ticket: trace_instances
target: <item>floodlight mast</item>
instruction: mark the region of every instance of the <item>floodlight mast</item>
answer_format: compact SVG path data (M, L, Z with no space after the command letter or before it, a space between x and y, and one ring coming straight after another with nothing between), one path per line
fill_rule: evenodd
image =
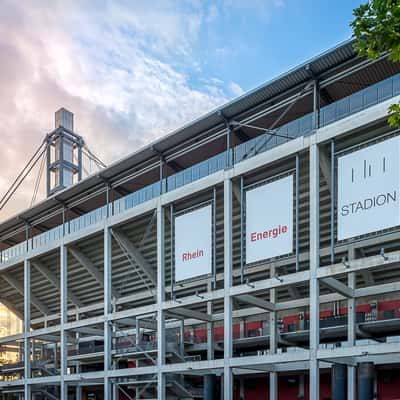
M55 129L47 135L47 195L48 197L78 182L82 179L82 152L85 144L83 138L74 132L74 119L73 113L61 107L55 114Z

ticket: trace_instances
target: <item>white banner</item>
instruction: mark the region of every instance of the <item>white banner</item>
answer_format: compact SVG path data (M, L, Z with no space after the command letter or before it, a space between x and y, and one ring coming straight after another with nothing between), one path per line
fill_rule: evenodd
M338 197L337 206L338 228L338 241L396 226L400 224L399 191L400 182L399 167L400 142L399 137L395 137L343 156L338 158Z
M290 253L293 251L293 174L289 176L247 191L246 194L246 263L250 263Z
M208 205L175 218L175 280L176 282L203 276L212 272L212 206Z

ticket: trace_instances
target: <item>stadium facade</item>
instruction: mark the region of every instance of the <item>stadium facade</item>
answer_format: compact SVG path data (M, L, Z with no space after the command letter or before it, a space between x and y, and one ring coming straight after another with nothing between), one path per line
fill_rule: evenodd
M16 356L0 367L0 395L2 399L184 399L189 398L230 399L397 399L400 392L400 135L387 122L389 104L400 101L400 65L389 61L385 54L373 62L356 56L352 41L347 41L77 183L72 178L81 172L71 153L80 147L81 137L73 132L72 115L63 109L58 115L56 129L47 137L69 141L68 157L48 161L48 174L59 173L53 186L49 185L47 199L0 224L1 255L0 270L0 301L24 321L22 333L0 338L1 350Z

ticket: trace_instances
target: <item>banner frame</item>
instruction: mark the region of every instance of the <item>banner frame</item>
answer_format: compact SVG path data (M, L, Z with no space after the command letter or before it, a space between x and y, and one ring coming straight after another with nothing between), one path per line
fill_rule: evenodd
M389 234L400 231L400 224L387 228L355 236L340 240L338 238L338 217L337 213L338 209L338 183L339 179L338 170L338 159L342 156L348 155L360 150L367 148L397 137L400 137L400 128L386 133L378 137L374 137L337 151L335 148L334 155L334 173L335 181L334 194L335 192L333 211L331 207L331 213L333 212L335 223L334 222L333 238L330 240L334 243L332 253L334 255L336 249L344 245L351 245L373 237L383 237Z
M207 280L213 277L215 268L216 268L213 255L215 244L215 239L214 241L216 226L215 228L214 213L214 209L216 206L214 199L209 199L202 202L196 204L192 206L187 207L174 213L174 217L173 222L171 221L171 225L173 223L173 230L174 234L171 238L171 249L173 249L173 255L172 259L173 265L171 265L172 286L177 286L182 287L186 284L193 282ZM177 281L176 278L175 251L175 222L176 218L207 206L211 206L211 268L211 272L203 274L193 277L184 279Z
M299 201L296 201L296 195L298 192L296 185L298 181L296 176L297 176L300 170L296 171L296 166L295 168L291 168L276 174L243 187L244 193L243 199L244 201L242 208L243 215L245 216L246 204L246 197L247 191L266 185L287 177L292 176L293 178L293 197L292 201L293 217L293 230L292 234L293 248L291 252L280 255L259 260L249 263L246 262L246 233L247 223L242 227L243 235L241 241L245 250L243 257L244 258L243 267L244 269L263 264L273 262L277 260L283 260L293 258L297 259L296 255L298 252L296 236L297 231L296 226L299 205ZM246 221L246 218L242 219Z

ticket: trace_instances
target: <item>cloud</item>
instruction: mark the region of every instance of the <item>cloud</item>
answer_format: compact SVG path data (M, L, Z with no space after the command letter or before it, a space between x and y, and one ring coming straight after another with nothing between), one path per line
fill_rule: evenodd
M240 87L240 85L234 82L230 82L229 87L229 88L232 93L234 97L236 97L240 96L244 94L244 90Z
M230 15L232 11L236 11L242 13L251 13L254 22L254 18L261 18L264 22L270 20L272 14L272 10L283 7L284 5L284 0L221 0L224 13Z
M239 9L253 9L265 11L274 7L282 7L284 4L284 0L223 0L224 7L231 7Z
M232 98L244 92L236 82L226 82L202 70L206 64L198 51L211 24L217 24L223 7L257 9L262 13L280 5L280 0L261 1L255 0L223 0L212 5L196 0L171 1L167 0L140 1L122 0L100 0L95 3L82 0L70 2L59 0L38 0L34 2L20 2L12 0L3 0L0 10L0 91L0 135L2 143L0 194L4 192L42 140L46 132L53 130L55 110L63 106L75 113L75 128L85 139L91 149L107 164L116 160ZM0 213L0 220L29 206L37 172L37 167L21 187L12 203ZM42 182L39 199L44 197L44 182ZM224 49L215 48L212 52L224 54Z
M0 83L2 90L0 101L0 132L3 148L1 163L0 193L4 192L46 133L53 128L53 114L61 105L75 113L75 129L84 136L91 149L103 160L108 163L136 150L148 142L172 130L227 100L228 94L221 85L211 83L199 88L191 88L188 68L198 65L191 49L198 36L204 14L195 3L182 1L177 9L175 2L158 1L154 2L106 1L97 3L83 2L42 1L31 3L3 0L0 14L0 51L2 58L0 69ZM32 195L35 176L33 172L8 208L0 213L2 219L28 206Z

